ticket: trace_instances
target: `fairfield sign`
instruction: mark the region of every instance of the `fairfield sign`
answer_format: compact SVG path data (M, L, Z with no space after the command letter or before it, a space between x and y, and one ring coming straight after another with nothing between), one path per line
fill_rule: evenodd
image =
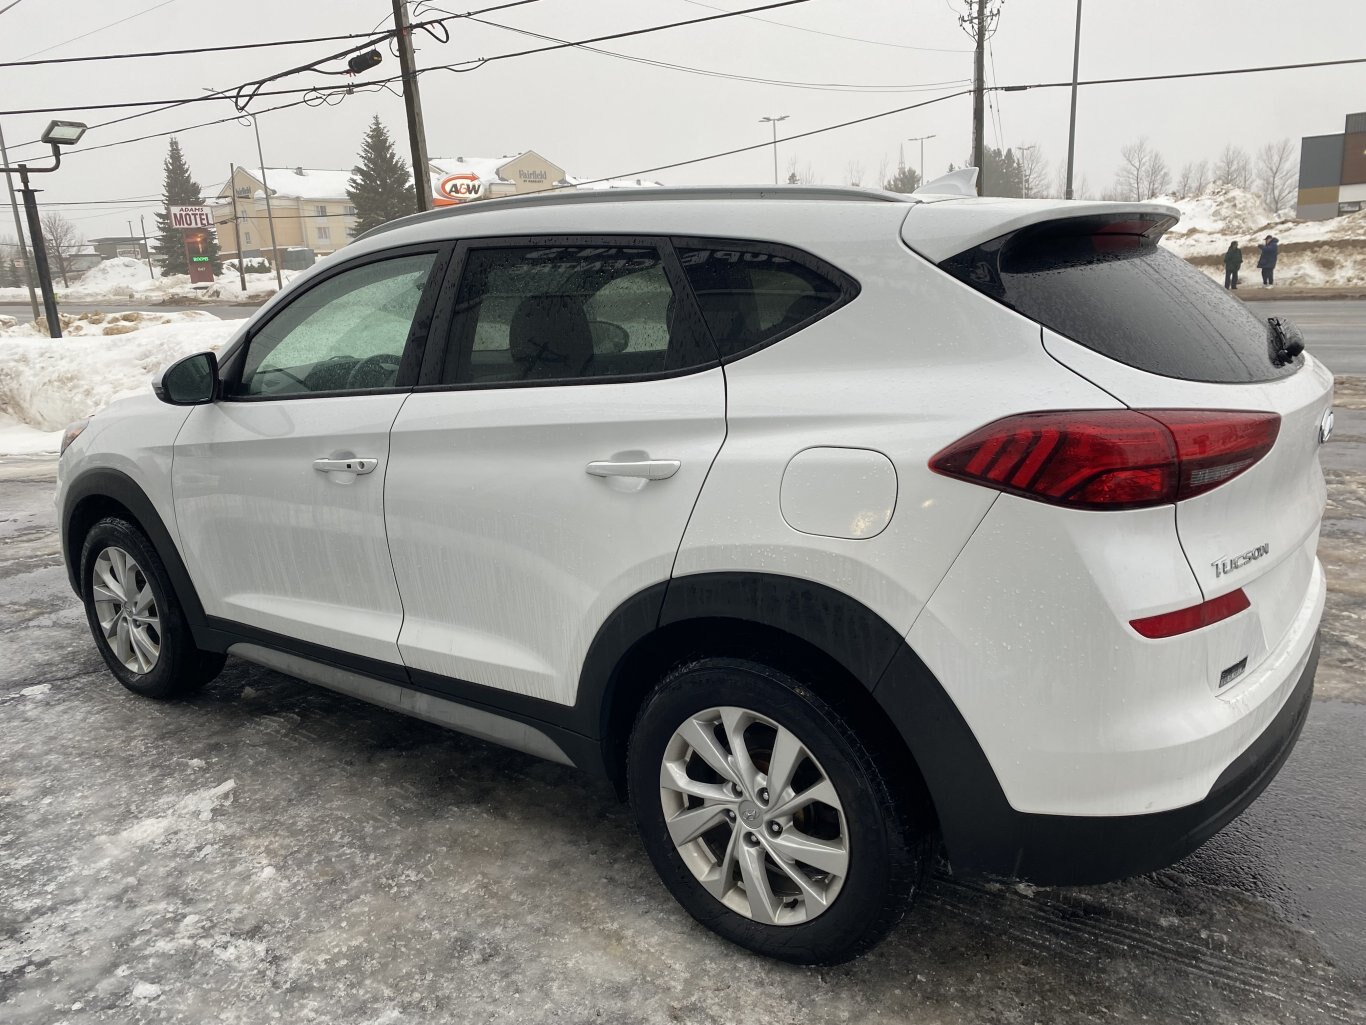
M171 226L176 229L214 228L214 223L210 209L202 206L170 206Z

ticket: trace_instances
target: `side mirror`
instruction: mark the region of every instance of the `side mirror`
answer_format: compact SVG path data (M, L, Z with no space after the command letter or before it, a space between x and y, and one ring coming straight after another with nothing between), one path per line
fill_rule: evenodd
M219 396L218 357L212 352L202 352L185 357L168 368L159 380L152 385L158 399L172 405L195 405L211 403Z

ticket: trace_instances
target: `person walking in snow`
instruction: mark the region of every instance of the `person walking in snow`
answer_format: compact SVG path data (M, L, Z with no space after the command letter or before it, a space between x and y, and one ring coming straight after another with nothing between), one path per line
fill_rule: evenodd
M1267 235L1261 247L1257 267L1261 269L1263 285L1268 288L1274 284L1274 270L1278 257L1278 239L1271 235Z
M1243 259L1242 252L1235 239L1224 255L1225 276L1224 289L1236 290L1238 286L1238 275Z

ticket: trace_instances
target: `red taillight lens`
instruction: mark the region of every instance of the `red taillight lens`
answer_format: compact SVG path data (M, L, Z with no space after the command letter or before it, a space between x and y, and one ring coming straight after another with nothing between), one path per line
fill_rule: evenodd
M1250 607L1250 602L1243 590L1239 589L1193 607L1131 621L1131 626L1144 638L1157 639L1169 637L1195 630L1224 620Z
M1082 509L1130 509L1177 502L1214 488L1249 468L1272 448L1281 418L1275 413L1191 410L1082 410L1027 413L1004 418L982 427L937 453L928 464L933 471L1041 501Z

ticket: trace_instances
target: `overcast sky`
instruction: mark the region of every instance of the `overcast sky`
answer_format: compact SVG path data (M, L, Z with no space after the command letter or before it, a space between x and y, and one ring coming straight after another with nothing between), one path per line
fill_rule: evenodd
M578 177L617 176L767 140L771 129L758 118L786 114L779 138L884 111L957 90L972 74L970 43L956 23L963 4L946 0L814 0L779 10L602 44L615 52L731 75L867 89L796 88L699 75L574 49L495 62L466 74L433 71L420 79L431 155L497 156L533 149ZM1342 131L1343 115L1366 106L1366 65L1181 82L1083 87L1078 108L1077 175L1097 194L1113 180L1120 145L1145 134L1172 166L1214 156L1227 141L1252 150L1273 139ZM1233 2L1085 0L1080 71L1083 79L1358 57L1366 34L1366 4L1356 0L1244 0ZM390 22L390 0L240 0L216 6L193 0L24 0L0 17L0 62L363 32ZM93 123L133 112L82 110L82 103L188 98L204 87L226 88L328 54L343 44L316 44L232 53L0 70L0 110L58 106L65 114L0 115L12 159L40 157L41 149L16 145L35 138L54 115ZM113 207L61 206L87 237L124 233L128 219L153 212L161 185L166 138L84 153L82 148L228 116L232 105L215 99L91 131L54 176L42 176L43 202L139 200ZM972 105L966 96L778 146L782 175L793 157L821 182L848 183L853 165L866 185L895 168L903 139L926 134L925 167L930 177L968 158ZM259 123L267 166L350 168L370 117L378 114L407 156L402 99L384 92L356 94L336 106L265 114ZM987 70L989 85L1057 81L1070 78L1075 0L1004 0ZM541 0L487 17L503 24L572 40L715 13L691 0ZM987 145L1037 144L1055 172L1067 154L1068 89L996 94L988 117ZM194 174L209 194L222 184L231 162L254 163L252 130L232 122L178 134ZM444 46L422 37L419 66L446 64L525 49L538 41L503 29L461 21ZM766 148L649 175L670 184L771 181L772 151ZM306 73L266 88L332 85L345 80ZM384 61L366 80L399 73L386 46ZM727 10L759 5L759 0L705 0ZM460 0L445 7L462 13L495 0ZM919 143L904 143L907 163L919 162ZM262 97L253 110L284 101ZM5 216L0 236L13 232Z

